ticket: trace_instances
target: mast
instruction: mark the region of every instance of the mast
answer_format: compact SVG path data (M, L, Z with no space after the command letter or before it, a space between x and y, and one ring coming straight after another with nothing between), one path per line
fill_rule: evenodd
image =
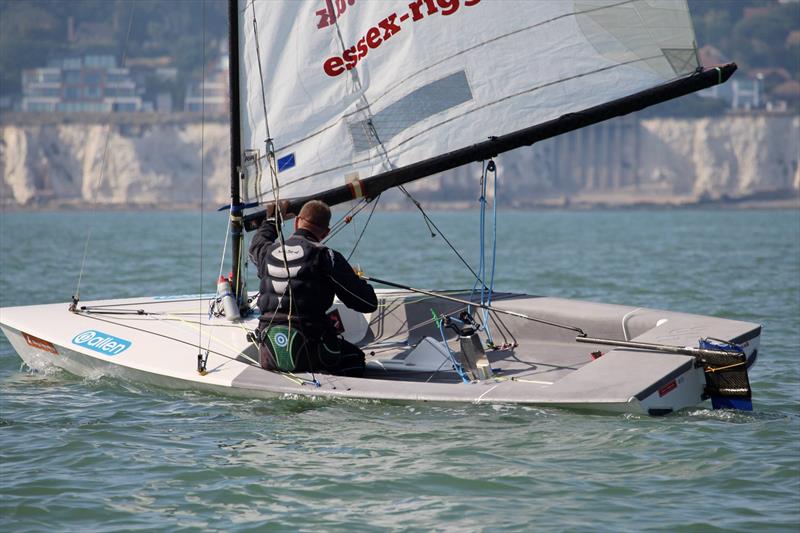
M240 115L239 64L239 19L238 0L228 0L229 74L230 128L231 195L230 222L230 229L232 241L232 287L237 300L240 305L247 296L243 294L243 285L241 277L241 256L243 241L243 231L242 208L240 197L241 144Z
M406 166L369 177L361 181L363 196L373 198L385 190L473 162L485 160L505 152L616 117L624 115L725 82L737 69L735 62L724 65L701 70L691 75L574 113L570 113L543 123L463 148ZM301 206L312 199L322 200L329 205L336 205L353 199L352 189L345 185L315 195L290 200L290 209L297 213ZM261 211L244 216L244 226L249 231L256 229L265 216L265 212Z

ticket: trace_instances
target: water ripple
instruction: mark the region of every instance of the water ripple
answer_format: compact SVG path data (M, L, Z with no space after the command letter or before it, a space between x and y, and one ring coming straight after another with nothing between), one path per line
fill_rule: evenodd
M191 392L168 391L105 377L78 378L49 366L33 372L23 367L5 339L0 342L0 526L5 531L81 530L228 531L409 530L466 531L791 531L800 523L800 264L800 226L796 212L601 212L505 213L498 238L503 258L495 283L505 289L682 310L765 322L761 359L751 373L756 411L747 413L696 408L659 418L504 405L460 405L284 398L249 400ZM124 215L125 243L115 237L119 213L3 214L3 235L40 237L0 239L0 294L3 306L67 299L77 271L53 272L49 254L56 249L70 266L80 259L68 243L81 242L89 224L116 263L90 258L87 272L86 297L196 292L196 276L174 277L197 252L197 214ZM363 268L409 284L439 287L471 286L471 279L457 268L418 269L421 253L433 264L452 264L452 253L430 240L416 214L377 214L356 255ZM476 256L475 236L461 231L475 222L469 213L435 213L436 222L468 258ZM218 247L206 231L205 272L216 272ZM152 242L152 224L176 230L171 241ZM138 238L148 250L146 262L126 244ZM207 223L224 229L225 216L207 215ZM537 250L535 261L518 250ZM346 238L335 245L347 251Z

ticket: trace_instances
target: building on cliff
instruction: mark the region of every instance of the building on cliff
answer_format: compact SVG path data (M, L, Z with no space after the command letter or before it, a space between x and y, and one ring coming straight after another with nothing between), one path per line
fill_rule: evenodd
M29 112L133 112L142 110L142 99L137 93L137 86L128 69L118 67L115 58L109 55L87 55L83 57L65 59L51 62L48 67L23 70L22 78L22 110Z
M187 83L184 104L184 111L191 112L205 112L211 114L226 114L229 110L228 71L229 65L228 44L222 40L219 44L219 56L208 63L204 71L204 79L193 78Z

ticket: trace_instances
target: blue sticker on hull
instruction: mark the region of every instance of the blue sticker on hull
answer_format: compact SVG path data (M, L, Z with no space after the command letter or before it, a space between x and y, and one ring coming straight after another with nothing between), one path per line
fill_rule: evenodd
M72 343L79 346L91 349L104 355L115 356L125 351L131 346L131 342L105 333L94 330L89 330L78 334L72 339Z

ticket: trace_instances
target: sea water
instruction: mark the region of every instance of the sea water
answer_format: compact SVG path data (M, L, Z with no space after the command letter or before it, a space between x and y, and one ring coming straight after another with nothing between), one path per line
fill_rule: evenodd
M706 405L661 418L591 413L551 408L295 399L251 400L150 388L100 375L87 379L53 369L36 374L26 369L4 337L0 341L0 530L7 531L328 531L436 530L441 531L797 531L800 523L800 378L800 213L796 210L599 210L591 211L501 212L498 218L495 289L691 312L763 323L760 359L751 372L754 412L713 411ZM1 213L0 306L67 302L75 291L85 255L80 291L82 300L214 292L226 231L226 216L213 213L72 212L66 213ZM367 274L413 286L438 289L472 287L473 276L434 228L434 238L418 212L388 213L376 212L351 258ZM433 212L432 220L474 270L478 267L479 241L477 212ZM364 227L364 213L331 242L348 256ZM487 268L491 267L491 231L486 231Z

